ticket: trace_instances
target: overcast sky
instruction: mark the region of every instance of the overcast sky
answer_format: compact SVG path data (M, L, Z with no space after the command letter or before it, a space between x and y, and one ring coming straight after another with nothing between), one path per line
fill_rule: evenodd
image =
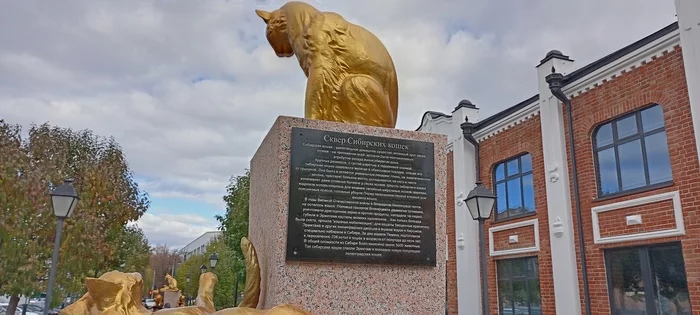
M140 185L151 195L152 207L138 223L145 230L150 242L181 246L218 225L213 216L226 211L222 199L229 176L242 174L269 127L278 115L303 116L305 78L295 59L278 59L265 41L265 24L254 14L255 9L275 10L284 1L221 0L121 1L80 1L0 0L0 117L11 123L29 124L46 122L76 129L88 128L103 136L114 136L123 147ZM536 94L535 67L548 51L556 48L575 59L579 67L639 39L675 21L673 0L589 0L585 1L537 0L323 0L309 2L321 10L336 12L374 32L384 42L395 61L399 78L399 116L397 128L414 130L418 126L422 113L428 110L450 112L461 99L469 99L481 108L483 118Z

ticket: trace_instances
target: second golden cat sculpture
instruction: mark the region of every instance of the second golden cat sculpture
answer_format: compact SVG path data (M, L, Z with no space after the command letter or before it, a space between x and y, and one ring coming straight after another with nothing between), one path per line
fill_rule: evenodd
M310 315L310 313L293 305L286 304L280 305L268 310L260 310L256 309L259 300L261 279L257 254L253 245L245 236L241 241L241 248L245 258L246 266L246 281L243 301L236 307L216 311L214 304L214 289L218 282L218 278L214 273L208 272L200 275L198 293L195 306L191 306L163 309L156 312L149 311L141 303L141 298L143 291L143 279L139 273L127 273L116 271L108 272L97 278L86 278L88 292L76 302L60 311L60 315Z
M398 110L398 85L396 72L393 61L384 45L375 35L360 26L350 23L336 13L320 11L306 3L292 1L271 12L256 10L257 15L267 24L266 35L269 42L277 56L282 57L296 56L303 71L308 78L305 97L305 118L350 123L391 128L395 128Z

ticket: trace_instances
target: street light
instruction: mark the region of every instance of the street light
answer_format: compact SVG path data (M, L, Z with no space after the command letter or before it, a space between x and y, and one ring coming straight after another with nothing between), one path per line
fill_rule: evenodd
M240 295L239 292L239 284L242 277L242 274L240 273L239 272L236 278L236 281L234 295L234 306L238 306L238 300Z
M52 205L54 213L58 220L51 265L49 281L46 294L46 298L43 313L44 315L48 315L53 287L54 286L58 260L58 255L60 248L60 244L64 220L70 216L78 204L79 198L77 193L72 184L72 180L65 180L63 184L57 187L48 194L51 196Z
M468 208L473 219L483 222L491 217L492 212L496 197L490 190L483 186L481 182L477 182L475 187L468 195L465 201Z
M188 306L190 301L188 293L189 289L189 283L191 279L190 274L189 276L189 272L186 276L186 284L187 282L185 289L186 300L188 301L186 303Z
M465 201L469 211L473 219L479 221L479 231L480 251L482 291L482 311L484 315L488 314L489 303L488 298L487 270L484 226L484 222L491 217L492 212L496 197L490 190L484 187L480 181L477 181L474 189L470 191Z
M203 264L202 266L201 264L200 270L202 274L206 273L207 272L207 268L205 264Z
M209 261L210 259L210 265L212 269L213 270L214 270L218 260L218 256L214 253L210 256Z

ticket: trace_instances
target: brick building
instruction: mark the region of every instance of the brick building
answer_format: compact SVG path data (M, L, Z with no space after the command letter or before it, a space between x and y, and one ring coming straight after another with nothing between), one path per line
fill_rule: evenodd
M447 134L451 175L448 185L448 313L453 314L481 314L478 224L470 218L464 200L478 178L497 195L494 214L485 227L490 314L700 314L700 141L696 140L700 134L700 2L693 0L676 0L679 21L588 65L577 65L571 58L556 50L550 51L536 68L537 94L493 116L480 119L478 106L464 100L449 114L430 112L424 113L419 131ZM465 130L478 141L478 150L465 139Z

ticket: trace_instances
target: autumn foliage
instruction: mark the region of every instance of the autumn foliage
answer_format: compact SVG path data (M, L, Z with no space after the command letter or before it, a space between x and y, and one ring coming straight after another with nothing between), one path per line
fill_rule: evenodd
M45 291L55 234L56 224L48 193L53 187L62 183L64 179L71 178L81 200L72 216L65 221L54 296L60 297L83 290L84 278L109 270L118 269L123 265L130 270L139 271L147 267L150 249L142 231L137 227L127 224L139 219L149 207L147 195L139 189L119 144L112 138L107 139L94 135L90 130L76 131L44 124L39 126L33 125L27 130L0 120L0 294L16 295L30 295Z

